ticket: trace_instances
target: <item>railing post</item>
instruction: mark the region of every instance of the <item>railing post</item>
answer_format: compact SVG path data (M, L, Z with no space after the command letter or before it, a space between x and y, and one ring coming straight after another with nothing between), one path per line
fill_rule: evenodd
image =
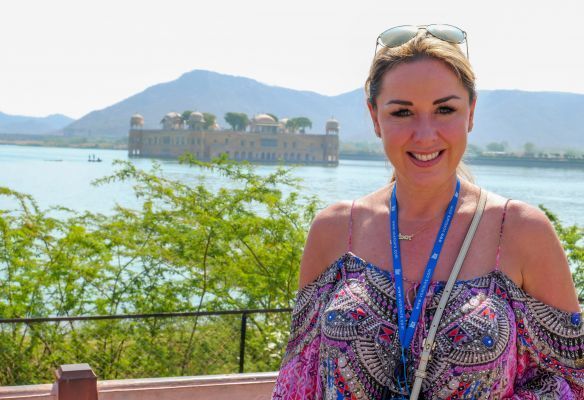
M57 382L57 400L98 400L97 389L97 377L88 364L66 364L60 366L56 372Z
M243 373L244 372L244 368L245 346L246 331L247 319L247 313L243 311L242 316L241 324L240 343L239 368L239 373Z

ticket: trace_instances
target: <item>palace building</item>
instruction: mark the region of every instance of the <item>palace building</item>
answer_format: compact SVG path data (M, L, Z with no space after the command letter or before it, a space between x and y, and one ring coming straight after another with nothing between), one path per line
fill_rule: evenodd
M130 121L128 153L130 157L176 158L187 152L192 154L199 160L208 161L223 154L234 160L243 160L262 163L289 163L338 165L339 143L339 122L334 119L327 120L324 134L298 133L286 127L287 119L277 120L268 114L259 114L252 118L246 131L223 130L216 124L209 129L204 129L204 118L201 112L192 112L185 124L180 114L171 111L160 121L162 129L143 129L145 119L139 114L134 114Z

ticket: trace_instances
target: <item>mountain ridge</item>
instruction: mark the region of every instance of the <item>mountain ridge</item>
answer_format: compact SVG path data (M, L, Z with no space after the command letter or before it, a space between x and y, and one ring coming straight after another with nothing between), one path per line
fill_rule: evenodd
M127 136L131 115L137 112L144 116L146 129L158 129L165 114L172 111L180 112L187 110L210 112L216 115L221 126L229 127L222 118L227 111L243 112L251 116L260 113L271 113L281 118L288 117L306 116L312 120L312 132L323 133L326 120L333 117L339 120L341 127L340 140L345 141L376 141L365 102L364 90L360 88L332 96L306 90L298 90L265 84L252 78L222 74L206 70L195 69L181 75L177 79L152 85L137 93L100 110L94 110L63 128L63 134L73 136ZM469 138L470 143L483 146L491 142L507 142L511 148L520 148L528 141L541 148L565 148L584 149L584 95L564 92L532 92L508 89L504 90L479 90L474 129Z
M53 114L43 117L16 115L7 114L0 111L0 133L11 134L47 134L56 133L60 131L65 127L75 121L74 119L62 114Z

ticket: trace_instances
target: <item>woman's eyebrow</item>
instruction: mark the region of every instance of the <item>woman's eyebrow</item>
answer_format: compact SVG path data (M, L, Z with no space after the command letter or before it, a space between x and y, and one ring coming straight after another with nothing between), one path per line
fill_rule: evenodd
M385 103L387 105L392 104L396 104L408 106L412 106L413 104L413 103L409 101L396 99L393 99Z
M433 105L440 104L452 99L460 99L460 97L455 95L452 95L438 99L433 102Z
M385 103L387 105L391 104L395 104L407 106L413 106L413 103L409 101L397 99L392 99ZM452 99L460 99L460 97L455 95L451 95L435 100L432 105L440 104Z

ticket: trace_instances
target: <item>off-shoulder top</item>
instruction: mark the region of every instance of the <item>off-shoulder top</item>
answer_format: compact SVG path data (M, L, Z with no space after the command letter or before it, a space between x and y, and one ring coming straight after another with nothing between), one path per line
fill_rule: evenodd
M584 399L584 326L581 321L581 314L565 312L540 302L528 294L497 268L486 275L469 280L456 282L440 322L420 399ZM272 399L380 399L400 393L394 375L400 352L394 284L392 275L348 251L334 262L314 281L299 291L292 315L291 333ZM413 371L445 283L433 282L425 298L422 314L410 347L412 354L407 376L413 382Z

